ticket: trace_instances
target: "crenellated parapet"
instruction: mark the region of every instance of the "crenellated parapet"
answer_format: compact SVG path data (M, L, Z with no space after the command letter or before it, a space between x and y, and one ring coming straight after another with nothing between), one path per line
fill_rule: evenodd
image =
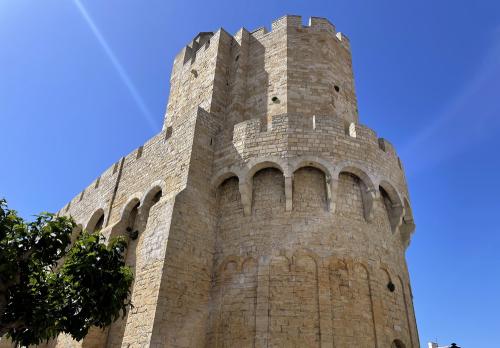
M234 36L221 29L214 33L206 32L198 34L189 45L184 48L175 59L171 80L171 89L165 123L165 127L177 117L181 117L185 110L195 104L199 105L219 118L225 125L222 135L225 140L231 139L232 126L242 121L257 118L262 119L262 127L272 117L283 113L333 115L351 122L357 122L358 118L349 41L343 34L337 33L334 26L327 19L311 17L308 25L303 25L301 16L285 16L273 22L270 31L263 28L250 32L243 28L237 32Z
M284 114L273 116L269 127L262 127L262 120L254 119L235 124L232 143L219 149L221 165L226 165L225 161L231 159L223 154L236 150L239 158L244 160L254 154L264 151L269 154L278 156L313 155L320 153L324 156L335 158L342 158L346 160L368 161L367 166L385 167L391 180L405 186L406 184L401 161L394 148L386 139L378 137L375 131L365 125L347 122L343 119L331 116L309 115L296 115Z

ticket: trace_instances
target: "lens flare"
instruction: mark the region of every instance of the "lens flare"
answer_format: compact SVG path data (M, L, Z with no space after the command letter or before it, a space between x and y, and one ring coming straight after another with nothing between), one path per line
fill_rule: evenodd
M152 116L143 99L124 68L103 36L83 4L78 0L73 0L78 10L96 38L99 43L121 79L148 123L152 130L157 131L159 127Z

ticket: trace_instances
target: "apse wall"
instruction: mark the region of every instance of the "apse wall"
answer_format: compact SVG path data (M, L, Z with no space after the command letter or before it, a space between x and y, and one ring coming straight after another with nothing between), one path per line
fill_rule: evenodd
M283 113L272 118L272 127L264 131L257 118L235 125L232 142L221 145L215 153L215 174L212 180L216 205L215 250L207 340L213 347L265 345L275 346L360 347L390 346L394 340L399 340L409 347L419 347L412 305L412 298L404 254L409 241L402 228L412 221L410 209L403 206L407 196L406 183L400 160L390 144L365 126L355 125L349 130L345 120L332 117L300 117ZM256 273L257 284L255 289L253 279L246 283L248 271L242 266L251 259L253 278ZM241 333L255 333L253 343L242 338Z

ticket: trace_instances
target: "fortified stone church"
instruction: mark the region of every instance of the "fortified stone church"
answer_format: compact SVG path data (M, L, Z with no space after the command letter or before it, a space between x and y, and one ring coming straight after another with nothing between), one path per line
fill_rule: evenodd
M130 239L126 259L136 275L132 293L133 309L105 331L95 329L80 343L61 335L50 347L254 347L419 348L419 342L405 253L415 228L403 166L392 144L359 122L349 39L324 18L311 17L307 26L299 16L285 16L273 22L271 29L239 30L234 36L223 29L213 32L201 32L176 56L172 70L170 95L162 131L127 156L121 158L58 212L62 215L70 215L88 231L100 230L106 237L125 235ZM138 237L133 239L130 231L138 231Z

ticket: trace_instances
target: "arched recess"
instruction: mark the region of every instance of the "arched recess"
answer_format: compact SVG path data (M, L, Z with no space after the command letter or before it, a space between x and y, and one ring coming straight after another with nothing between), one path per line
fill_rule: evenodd
M333 321L333 330L332 334L335 347L348 347L352 342L352 335L347 331L348 329L345 324L350 318L352 293L350 289L350 274L346 261L335 257L330 260L328 272L329 274L329 282L331 298L331 314Z
M256 328L255 317L257 294L257 261L250 257L242 261L238 256L228 256L220 265L215 275L215 281L211 291L211 303L210 322L207 340L208 346L219 347L249 347L254 346L255 332Z
M237 176L231 176L222 182L218 187L216 191L216 237L217 241L216 246L216 253L230 245L239 245L240 229L241 217L243 214L243 207L239 190L239 181Z
M229 166L231 167L227 167L220 170L214 174L211 180L211 184L212 188L216 189L226 180L234 176L238 178L240 182L243 178L243 174L241 168L240 168L236 166Z
M406 346L401 340L397 339L396 339L392 342L391 347L392 348L406 348Z
M301 156L296 158L295 158L290 161L290 170L293 174L291 179L295 180L295 173L299 170L305 167L310 167L315 168L323 172L324 176L324 184L326 199L327 210L332 212L334 203L332 201L332 194L333 190L332 185L333 183L332 178L334 171L332 164L328 161L316 156ZM293 200L293 193L292 198Z
M246 167L247 169L242 170L239 176L239 187L244 210L244 214L248 216L252 213L252 205L254 189L253 185L254 183L254 176L264 169L273 168L281 172L285 182L285 208L287 211L291 210L292 200L292 184L291 173L288 165L286 161L282 159L274 157L265 157L263 158L259 158L249 161Z
M319 318L318 280L316 259L310 254L301 252L295 254L292 263L286 256L276 256L271 259L269 270L269 346L278 347L320 347Z
M145 212L149 210L152 206L158 202L166 191L166 189L165 185L163 181L155 181L157 182L153 183L141 199L141 212Z
M369 269L364 263L352 260L343 261L335 258L331 260L329 272L330 276L331 297L332 315L334 324L333 333L333 339L335 346L342 347L371 347L377 341L371 283ZM346 323L356 323L356 325L346 327Z
M403 207L402 202L400 196L397 191L392 184L385 180L382 180L379 185L380 198L386 210L392 232L394 233L402 223L403 213Z
M99 208L94 212L89 220L86 225L86 231L90 233L96 232L101 230L104 226L105 214L103 209Z
M415 229L415 225L412 210L410 204L407 198L405 196L403 199L404 209L404 213L402 223L400 227L401 238L404 246L408 246L410 241L411 236Z
M135 288L136 282L144 281L142 275L137 272L141 269L138 251L142 249L142 242L146 231L150 213L152 208L159 202L163 195L164 185L158 182L153 184L147 192L143 195L140 201L137 195L132 196L122 210L122 214L120 222L113 231L113 235L121 235L127 237L128 245L125 253L125 262L132 270L134 274L134 281L131 286L131 302L137 304L135 308L139 308L140 301L137 296L144 296L144 294L138 294ZM120 318L110 326L107 337L107 347L112 347L121 346L123 340L126 334L128 321L129 323L130 312L127 312L123 318Z
M390 336L386 336L387 343L391 342L391 338L390 334L397 334L399 338L405 340L409 339L407 328L407 319L405 316L405 312L403 296L403 288L399 283L397 275L394 275L385 264L381 264L377 274L378 282L374 282L379 285L378 293L380 294L381 308L381 315L378 317L381 322L376 324L385 328L384 331ZM400 330L396 331L397 326Z
M292 173L299 169L303 167L313 167L318 169L324 172L326 177L332 177L334 170L333 166L330 162L319 157L313 156L301 156L290 160L290 169Z
M292 198L293 202L292 206L294 211L312 213L310 212L328 211L331 204L331 193L325 172L315 167L307 166L303 166L294 171L293 176L293 191Z
M121 236L125 237L127 241L127 248L124 253L125 264L130 267L135 276L136 270L136 259L137 237L139 233L138 228L138 219L140 203L139 198L135 195L129 199L122 209L120 222L112 228L110 239L114 237ZM124 317L120 317L109 326L107 334L107 347L111 347L118 346L122 343L128 318L128 311Z
M356 341L356 346L368 347L377 341L376 329L372 293L370 275L368 267L364 264L360 262L354 262L351 273L352 277L351 285L354 298L353 299L354 308L353 315L353 321L358 323L354 329L354 336L359 338L357 343Z
M262 158L259 158L249 161L247 165L248 170L243 173L243 180L249 180L259 171L266 168L275 168L282 172L286 176L290 176L290 171L287 162L282 159L273 157L266 157Z
M402 303L404 307L404 312L406 317L406 321L409 338L409 342L412 348L417 346L414 342L413 328L411 323L408 299L404 283L400 276L399 275L397 276L398 280L398 285L401 291L400 292L400 296Z
M251 210L253 214L268 217L285 211L287 196L286 198L285 180L283 173L279 168L273 167L264 167L255 172L251 179L251 183L252 191L251 195L252 199Z
M337 163L335 171L332 177L332 195L335 201L338 201L338 190L340 175L346 173L355 177L359 182L359 186L363 208L363 212L364 218L367 222L371 222L373 218L373 204L376 193L375 186L371 178L360 164L348 162ZM334 212L337 208L335 203L332 210Z

